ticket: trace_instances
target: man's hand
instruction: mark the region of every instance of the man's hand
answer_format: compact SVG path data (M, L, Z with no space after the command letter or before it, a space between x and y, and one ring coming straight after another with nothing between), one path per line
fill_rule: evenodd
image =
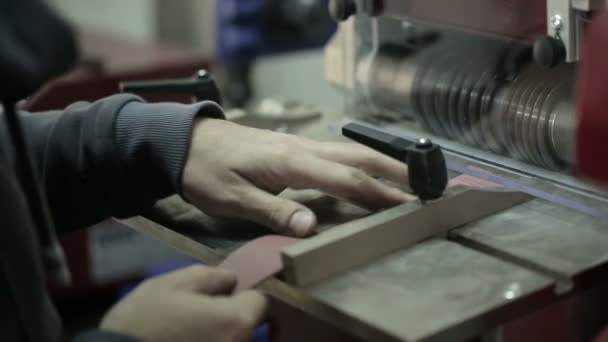
M378 209L395 206L413 197L374 178L380 177L402 184L407 184L407 169L406 165L358 144L320 142L285 134L245 127L225 121L210 119L201 119L195 124L192 142L183 176L183 195L192 203L210 215L248 219L284 234L303 236L311 234L316 226L316 219L312 211L298 203L275 196L287 188L298 189L316 189L367 208Z
M229 295L237 284L235 275L227 271L196 265L144 282L131 294L111 309L109 313L103 318L100 329L130 336L149 342L227 341L250 341L258 324L263 320L267 306L266 297L254 291L244 291L234 295Z

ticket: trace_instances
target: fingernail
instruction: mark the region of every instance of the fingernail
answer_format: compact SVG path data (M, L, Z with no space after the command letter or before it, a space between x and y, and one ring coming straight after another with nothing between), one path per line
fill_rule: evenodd
M289 222L289 229L298 236L306 236L311 232L314 227L316 223L316 219L313 213L305 210L297 210L292 216Z

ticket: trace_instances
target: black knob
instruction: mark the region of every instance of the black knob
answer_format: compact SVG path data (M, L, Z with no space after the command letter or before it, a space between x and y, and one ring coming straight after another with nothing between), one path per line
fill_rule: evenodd
M356 13L356 4L354 0L330 0L329 5L329 12L332 18L337 21L344 21L348 19L348 18Z
M546 36L539 39L534 43L533 52L534 59L537 64L548 68L552 68L556 66L565 60L566 54L566 50L564 45L562 41L552 37Z
M208 100L213 101L220 105L222 104L222 98L217 84L211 74L205 70L203 69L196 72L193 83L194 83L194 90L192 94L196 99L197 101L201 101Z
M406 158L406 164L408 165L409 185L413 192L423 201L434 200L440 198L445 191L448 181L447 170L444 156L439 145L433 143L427 139L422 139L413 146L409 148Z
M170 79L120 82L120 87L121 91L142 94L165 94L186 95L194 97L198 101L208 100L213 101L221 105L221 96L216 83L209 73L205 70L198 70L193 77L178 79Z
M379 130L356 123L350 123L342 127L342 135L405 163L408 165L409 181L409 185L412 191L423 201L434 200L440 198L446 189L448 181L447 170L444 156L440 146L427 139L421 139L415 142L410 141Z

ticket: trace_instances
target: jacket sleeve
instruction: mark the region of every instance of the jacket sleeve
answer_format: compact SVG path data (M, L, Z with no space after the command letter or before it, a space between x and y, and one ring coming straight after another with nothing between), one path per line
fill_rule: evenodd
M181 177L189 146L193 120L198 115L222 118L224 113L217 104L208 101L190 105L171 103L147 104L134 95L120 94L91 103L76 103L62 111L55 111L44 113L22 113L23 126L33 152L33 158L40 172L55 224L59 231L66 231L95 223L112 216L121 217L136 215L159 199L175 193L180 193Z

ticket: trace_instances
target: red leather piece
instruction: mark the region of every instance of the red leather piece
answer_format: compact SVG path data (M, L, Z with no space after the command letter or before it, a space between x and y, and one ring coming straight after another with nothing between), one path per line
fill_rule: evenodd
M245 289L254 287L266 279L280 272L283 267L281 256L281 250L290 245L299 241L301 239L275 235L267 235L254 240L247 243L232 253L224 260L220 263L219 267L236 272L238 282L235 291L239 291Z

